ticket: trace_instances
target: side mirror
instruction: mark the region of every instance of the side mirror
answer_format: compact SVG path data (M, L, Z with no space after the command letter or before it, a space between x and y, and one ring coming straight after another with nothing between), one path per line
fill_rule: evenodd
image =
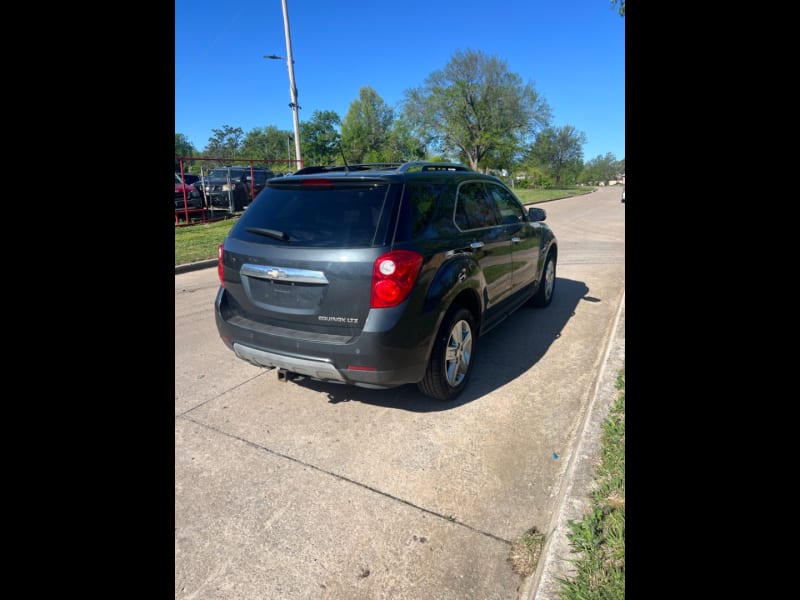
M531 207L528 211L529 220L533 222L540 222L546 220L546 212L543 208Z

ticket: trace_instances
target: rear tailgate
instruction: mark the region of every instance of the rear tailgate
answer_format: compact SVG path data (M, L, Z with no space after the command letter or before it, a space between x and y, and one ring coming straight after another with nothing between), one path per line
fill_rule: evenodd
M230 239L226 242L224 264L226 289L239 305L243 316L261 323L311 332L346 335L360 332L368 315L370 304L370 292L373 263L381 251L372 248L338 251L336 260L321 258L318 249L288 249L271 246L254 248L254 243Z
M225 240L224 269L225 287L236 302L244 317L271 327L283 327L292 332L346 335L361 332L370 309L372 272L375 259L385 251L393 194L387 181L358 179L309 184L284 180L279 184L270 183L243 215Z

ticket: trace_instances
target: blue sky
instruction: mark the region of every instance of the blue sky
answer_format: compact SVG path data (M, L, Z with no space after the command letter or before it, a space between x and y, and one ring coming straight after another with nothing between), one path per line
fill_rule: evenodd
M386 104L399 109L406 89L421 87L432 72L443 69L456 51L477 50L505 61L508 69L543 95L553 111L553 126L571 125L587 135L583 149L585 161L610 152L619 160L625 158L625 19L619 16L608 0L507 0L499 5L487 0L407 0L403 2L383 2L372 0L287 0L300 122L310 120L314 111L333 110L343 119L362 86L371 86ZM293 130L282 0L222 2L203 0L175 0L175 132L184 134L199 151L205 148L213 130L229 125L247 132L270 125L289 131ZM283 56L283 60L264 59L269 54Z

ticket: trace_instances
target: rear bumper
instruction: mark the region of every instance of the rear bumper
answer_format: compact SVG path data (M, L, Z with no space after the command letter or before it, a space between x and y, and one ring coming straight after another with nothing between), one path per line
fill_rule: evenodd
M226 345L240 358L257 366L282 369L315 379L375 388L389 388L417 382L423 378L427 366L429 350L433 340L430 336L414 339L408 328L398 324L387 331L373 332L363 331L355 336L314 336L318 339L306 339L309 335L280 328L272 328L262 325L254 327L246 323L241 317L225 318L226 290L220 288L215 304L215 318L219 333Z

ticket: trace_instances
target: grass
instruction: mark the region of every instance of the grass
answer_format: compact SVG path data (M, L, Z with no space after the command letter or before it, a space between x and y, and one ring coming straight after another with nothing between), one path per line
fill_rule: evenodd
M525 204L550 201L578 195L587 194L593 192L596 188L588 186L571 186L571 187L552 189L523 189L517 188L513 189L516 196Z
M625 372L624 367L617 376L616 387L619 393L603 426L600 463L595 473L590 512L580 521L570 521L567 536L573 552L579 556L574 562L577 573L570 579L561 581L561 600L624 600L625 593ZM545 535L532 528L512 544L509 558L513 571L523 577L528 577L535 571L544 543Z
M216 258L218 245L223 241L228 232L235 223L237 216L226 220L207 223L198 223L191 225L184 225L175 228L175 266L179 265ZM572 188L539 190L525 189L515 189L515 193L523 203L528 204L563 198L592 192L595 188L589 187L570 187Z
M228 232L236 222L236 217L225 220L198 224L175 228L175 265L186 264L199 261L216 258L219 244L223 241Z
M617 379L618 396L603 426L601 461L595 474L591 510L581 521L570 521L570 531L567 535L573 551L580 556L574 562L577 573L570 579L561 581L562 600L606 599L613 600L623 600L625 595L625 377L624 367Z

